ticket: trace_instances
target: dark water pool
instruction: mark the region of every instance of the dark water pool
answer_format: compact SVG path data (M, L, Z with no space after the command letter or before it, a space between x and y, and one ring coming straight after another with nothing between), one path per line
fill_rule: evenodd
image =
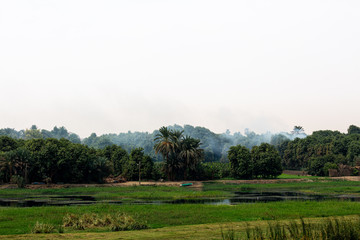
M20 199L0 198L0 206L11 207L23 207L46 206L59 206L82 205L86 205L98 203L121 204L134 204L145 205L150 204L154 205L169 204L202 204L225 205L233 205L247 203L265 202L286 201L305 201L309 200L311 201L334 200L360 201L360 196L348 195L318 195L289 191L272 191L260 192L251 191L247 192L235 192L233 197L224 199L214 198L188 199L166 200L155 200L133 199L129 199L121 201L117 200L98 200L91 196L79 196L75 195L61 196L52 196L45 199L42 197L24 198Z

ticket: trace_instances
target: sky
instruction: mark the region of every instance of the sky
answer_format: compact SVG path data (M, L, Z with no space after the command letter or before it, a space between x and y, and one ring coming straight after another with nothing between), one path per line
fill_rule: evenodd
M241 132L248 128L258 133L289 131L296 125L303 126L306 132L329 129L345 132L350 124L360 125L360 26L360 0L306 0L300 1L278 0L173 0L31 0L1 0L0 8L0 128L27 129L34 124L43 129L51 129L55 126L63 126L85 138L93 132L98 134L134 131L152 131L165 125L186 124L206 127L215 132Z

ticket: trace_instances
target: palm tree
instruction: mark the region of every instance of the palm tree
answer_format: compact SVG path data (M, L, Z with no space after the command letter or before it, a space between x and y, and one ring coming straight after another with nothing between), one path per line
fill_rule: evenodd
M170 130L166 127L161 127L158 134L156 134L154 141L156 142L154 146L155 151L156 155L158 153L162 154L163 157L165 161L165 171L168 175L168 179L173 180L173 174L174 170L172 165L170 161L170 154L174 153L175 151L175 145L173 141L172 131Z
M156 155L158 153L162 154L164 161L164 169L168 176L168 179L173 181L175 178L175 176L179 176L180 172L183 171L184 177L186 180L187 172L191 170L195 170L197 165L203 157L203 150L199 148L200 146L200 140L192 138L188 136L184 137L183 132L185 131L171 130L163 126L156 135L154 141L156 142L154 147Z
M188 171L193 170L195 170L197 165L201 160L203 156L203 149L200 149L200 140L187 136L183 138L181 142L181 146L180 150L179 157L181 160L181 162L184 174L184 180L185 178L186 180Z
M2 180L6 182L9 182L11 178L12 174L12 162L7 158L3 155L1 156L0 157L0 172L3 173L3 178Z

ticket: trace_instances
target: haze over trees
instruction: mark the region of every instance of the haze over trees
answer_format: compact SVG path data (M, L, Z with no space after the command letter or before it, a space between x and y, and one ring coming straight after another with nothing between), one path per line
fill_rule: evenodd
M298 138L292 141L284 141L277 144L275 146L279 151L282 158L282 164L285 169L308 169L310 174L323 176L328 174L329 167L336 168L340 165L359 166L360 164L360 128L356 126L352 125L348 129L348 133L341 133L338 131L322 130L313 132L313 134L303 139Z
M243 146L239 145L230 147L228 157L230 162L232 177L239 179L266 178L275 178L282 173L281 159L279 154L275 147L267 143L263 143L259 146L255 146L250 150Z
M120 176L128 180L139 180L139 166L141 179L152 179L157 180L161 178L170 180L183 179L193 179L199 180L232 177L244 179L260 177L265 178L276 177L282 169L306 170L313 175L326 176L329 169L338 169L345 165L350 166L360 166L360 128L354 125L349 126L347 134L328 130L317 131L310 135L305 137L303 128L297 125L292 132L273 135L269 133L260 135L246 130L245 135L238 133L231 135L229 131L223 134L216 134L205 128L187 125L183 127L176 125L169 127L163 127L151 133L130 132L126 133L101 135L92 134L81 141L78 135L67 131L64 127L55 127L50 131L39 129L34 125L29 129L17 131L9 128L0 129L0 182L8 182L15 176L19 176L26 182L40 181L53 182L102 182L105 177L112 176ZM353 174L358 174L356 167Z
M156 130L151 133L147 132L131 132L115 134L104 134L99 136L93 133L88 137L81 140L77 134L69 132L65 127L54 127L51 131L39 129L34 125L29 129L17 131L9 128L0 129L0 135L7 136L19 139L45 138L67 139L74 143L81 143L97 149L102 149L108 146L117 145L129 152L135 148L143 148L145 154L149 155L156 161L162 161L162 157L155 153L153 146L153 140L160 130ZM196 139L200 139L201 143L201 148L204 149L204 162L219 162L217 161L227 162L227 152L231 146L240 145L244 146L250 149L263 143L277 144L285 139L291 140L298 137L301 138L307 137L303 131L301 134L287 133L273 134L269 132L262 134L257 134L245 128L244 134L237 132L231 135L229 130L221 134L217 134L204 127L196 127L189 125L180 126L180 125L167 126L171 130L183 131L183 134Z

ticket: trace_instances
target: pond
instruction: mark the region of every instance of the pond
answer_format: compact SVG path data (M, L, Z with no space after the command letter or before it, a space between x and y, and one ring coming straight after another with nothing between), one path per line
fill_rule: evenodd
M283 201L312 201L333 200L360 201L360 196L350 195L319 195L309 194L292 191L264 191L260 192L254 191L248 191L244 192L234 192L232 198L198 198L194 199L158 200L134 199L125 199L121 201L117 200L97 200L95 197L83 195L52 196L44 198L44 196L20 198L0 198L0 206L11 207L25 207L48 206L58 206L81 205L86 205L98 203L121 204L138 204L142 205L149 204L157 205L166 204L202 204L225 205L234 205L248 203Z

